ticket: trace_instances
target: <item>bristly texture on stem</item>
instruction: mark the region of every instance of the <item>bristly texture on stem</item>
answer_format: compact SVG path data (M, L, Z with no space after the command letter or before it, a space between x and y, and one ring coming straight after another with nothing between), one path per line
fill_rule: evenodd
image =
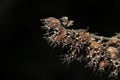
M68 64L72 62L74 60L82 61L86 61L87 63L86 67L91 67L95 70L99 71L100 72L108 72L110 78L111 77L117 77L119 72L120 72L120 34L114 35L116 36L109 37L99 36L95 34L91 33L90 33L85 29L79 29L73 30L75 29L68 29L70 28L68 27L73 25L73 20L68 21L68 17L63 17L59 19L52 17L50 17L48 18L40 20L44 23L43 24L45 25L40 27L45 30L45 33L44 38L49 42L52 47L55 47L60 46L58 47L67 51L65 52L67 53L63 54L63 62Z

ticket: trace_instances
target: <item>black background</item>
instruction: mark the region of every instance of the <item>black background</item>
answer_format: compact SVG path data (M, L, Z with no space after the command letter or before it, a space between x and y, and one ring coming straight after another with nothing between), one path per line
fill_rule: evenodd
M2 69L1 67L2 76L2 80L55 80L108 80L108 78L103 76L99 76L99 75L95 76L96 73L92 74L92 70L88 70L84 68L83 64L81 64L78 62L74 62L67 66L63 64L59 61L59 57L58 52L47 45L46 40L42 39L43 33L40 28L41 24L40 19L46 18L52 16L58 18L62 17L63 16L67 16L71 19L75 20L75 26L72 28L85 28L90 27L90 32L98 33L100 35L106 36L110 36L114 35L115 32L120 32L119 28L120 26L120 1L118 0L72 0L74 1L66 0L34 0L30 1L24 0L1 0L0 3L0 26L1 38L0 36L1 42L0 41L1 51L1 61Z

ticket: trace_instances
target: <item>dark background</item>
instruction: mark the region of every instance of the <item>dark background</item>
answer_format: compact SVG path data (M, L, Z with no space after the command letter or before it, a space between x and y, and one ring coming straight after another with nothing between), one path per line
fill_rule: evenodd
M98 33L100 35L106 36L110 36L114 35L115 32L120 32L119 28L120 26L120 1L118 0L72 0L74 1L66 0L30 0L32 1L26 0L1 0L0 3L0 31L1 35L0 40L1 52L1 64L2 68L1 69L2 75L1 80L54 80L108 80L108 78L103 76L99 76L99 75L95 76L96 73L92 74L92 70L88 70L84 68L83 63L75 62L72 63L68 66L61 64L57 50L52 49L52 47L49 47L44 39L42 39L43 33L40 28L41 24L40 19L46 18L52 16L58 18L62 17L63 16L67 16L71 19L75 20L75 26L72 28L85 28L90 27L90 32Z

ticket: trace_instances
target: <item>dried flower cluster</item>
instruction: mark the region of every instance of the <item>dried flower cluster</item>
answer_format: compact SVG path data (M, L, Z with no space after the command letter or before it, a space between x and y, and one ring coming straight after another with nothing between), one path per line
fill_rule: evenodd
M58 46L67 51L66 52L64 55L64 63L69 63L75 60L83 61L83 60L87 62L87 67L93 67L95 71L96 70L97 70L101 72L104 71L108 72L110 77L117 77L119 72L120 72L120 34L114 35L116 36L108 37L100 36L93 34L89 33L86 29L79 29L73 30L75 29L69 29L68 27L73 25L73 21L71 19L69 22L68 17L63 17L59 19L57 19L53 17L50 17L48 18L40 20L43 21L44 26L41 28L45 30L45 36L44 36L51 45L51 46L55 47Z

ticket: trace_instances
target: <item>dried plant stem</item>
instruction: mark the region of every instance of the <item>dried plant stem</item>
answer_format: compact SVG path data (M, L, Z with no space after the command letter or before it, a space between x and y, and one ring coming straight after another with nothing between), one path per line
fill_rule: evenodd
M73 29L69 29L70 26L72 26L74 21L72 20L68 20L68 17L63 17L59 19L52 17L50 17L42 20L44 25L42 28L45 30L45 36L44 36L47 40L47 41L51 43L51 46L55 47L57 46L61 46L61 51L64 47L64 51L66 48L66 52L63 56L64 63L68 63L68 64L74 60L82 61L84 60L88 63L87 66L88 67L92 67L95 69L93 70L102 71L107 71L110 77L117 77L119 72L120 72L120 33L116 34L116 35L111 37L99 36L95 34L88 32L88 30L84 29L79 29L75 30Z

